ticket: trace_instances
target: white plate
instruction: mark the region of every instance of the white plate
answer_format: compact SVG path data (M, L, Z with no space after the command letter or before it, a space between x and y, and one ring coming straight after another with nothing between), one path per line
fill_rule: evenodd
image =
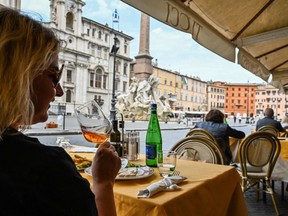
M154 169L147 166L143 166L145 167L138 167L140 168L133 167L125 168L121 168L118 175L116 176L116 180L129 180L146 178L154 174ZM84 171L86 174L92 176L92 172L91 167L89 167L84 170Z

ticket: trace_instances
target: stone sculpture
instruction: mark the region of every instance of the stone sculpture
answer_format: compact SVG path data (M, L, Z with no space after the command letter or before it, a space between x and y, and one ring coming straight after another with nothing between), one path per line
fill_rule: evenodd
M141 120L148 119L149 112L149 108L151 103L157 103L157 109L158 115L162 120L166 120L171 111L170 105L165 102L166 98L162 96L160 100L158 92L159 79L152 75L146 80L139 80L135 77L132 78L132 82L129 87L128 93L124 94L119 94L116 96L117 100L116 107L118 113L122 113L126 118L133 118Z

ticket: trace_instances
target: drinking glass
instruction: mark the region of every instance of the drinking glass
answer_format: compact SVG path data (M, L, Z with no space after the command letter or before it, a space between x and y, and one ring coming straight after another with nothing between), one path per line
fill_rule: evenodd
M100 106L97 104L95 100L92 100L80 106L75 109L75 114L79 124L82 131L82 133L86 140L90 142L95 143L96 147L100 144L104 142L109 138L111 130L112 130L112 125L108 118L104 113Z
M157 152L157 165L160 176L164 177L172 176L175 170L176 164L176 159L177 153L174 151L169 151L161 150Z

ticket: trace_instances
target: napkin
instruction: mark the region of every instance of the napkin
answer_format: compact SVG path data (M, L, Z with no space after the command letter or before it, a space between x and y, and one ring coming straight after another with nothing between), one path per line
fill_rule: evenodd
M96 152L98 148L92 147L74 147L72 148L68 151L73 152L86 152L91 153L89 152L94 153Z
M137 198L149 198L153 196L155 194L161 191L169 191L178 190L182 187L179 187L177 184L182 182L188 178L181 176L169 176L171 177L167 177L160 181L152 184L147 187L146 189L138 191Z

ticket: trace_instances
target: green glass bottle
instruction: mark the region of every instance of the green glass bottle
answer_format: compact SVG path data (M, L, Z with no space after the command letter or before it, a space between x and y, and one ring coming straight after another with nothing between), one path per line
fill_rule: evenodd
M146 137L146 165L152 167L157 167L157 151L162 150L162 139L161 132L158 119L157 112L157 104L151 104L151 114L148 126Z
M112 120L112 130L110 134L110 141L111 145L113 145L118 154L119 157L122 157L122 151L121 138L121 134L119 130L118 129L118 120Z

